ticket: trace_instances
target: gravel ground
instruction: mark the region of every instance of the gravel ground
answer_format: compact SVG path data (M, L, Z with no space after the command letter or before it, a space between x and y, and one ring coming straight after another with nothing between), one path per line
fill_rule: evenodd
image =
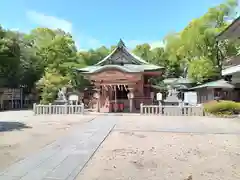
M183 180L192 174L193 180L240 180L240 140L238 136L232 135L194 135L182 134L160 133L149 133L139 132L135 133L123 132L113 132L111 136L103 143L99 150L88 164L86 168L80 173L77 180L111 180L115 179L120 180L147 180L145 179L154 180L164 179L169 180Z
M78 176L77 180L144 180L148 179L151 180L182 180L192 176L193 180L240 180L240 126L239 121L227 119L222 119L190 117L160 117L141 117L136 118L128 117L122 117L111 134L98 150L92 159ZM228 131L225 130L227 127Z
M69 132L70 128L82 123L89 121L95 117L91 116L83 116L79 115L71 116L63 116L59 115L53 116L34 116L28 111L23 112L1 112L0 115L0 170L4 169L16 161L23 158L28 155L35 152L59 138L65 135Z
M117 119L117 123L114 129L107 138L101 145L83 170L78 175L77 180L152 180L183 180L190 176L195 180L240 180L240 120L236 119L228 119L197 117L174 117L152 116L110 116L109 114L108 118ZM29 112L12 112L0 113L0 170L17 160L37 151L41 148L61 137L65 136L69 133L71 128L82 123L87 122L96 117L92 115L82 116L75 115L61 116L34 116Z
M133 117L129 116L121 116L118 124L116 125L115 129L119 130L130 131L158 131L163 132L167 131L174 132L190 132L188 133L194 132L214 134L240 134L240 119L230 119L218 118L202 117L180 116L139 116Z

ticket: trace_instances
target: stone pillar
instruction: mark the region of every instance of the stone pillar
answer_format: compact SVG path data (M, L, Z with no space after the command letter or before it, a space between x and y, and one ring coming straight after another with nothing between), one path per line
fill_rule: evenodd
M114 104L114 112L117 112L117 106L118 108L117 103L117 85L115 85L114 88L114 101L115 99Z
M97 100L97 112L100 112L100 88L96 88L95 91L96 89L96 94L95 92L94 96Z
M128 96L129 100L129 108L130 112L133 112L133 101L134 95L133 90L135 89L131 88L128 88L129 90Z

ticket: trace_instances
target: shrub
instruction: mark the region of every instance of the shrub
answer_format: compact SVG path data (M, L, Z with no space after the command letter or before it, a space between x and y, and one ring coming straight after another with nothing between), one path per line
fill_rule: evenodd
M240 103L239 103L232 101L210 101L212 102L205 103L204 106L204 110L207 114L208 113L218 116L222 116L238 114L240 113Z

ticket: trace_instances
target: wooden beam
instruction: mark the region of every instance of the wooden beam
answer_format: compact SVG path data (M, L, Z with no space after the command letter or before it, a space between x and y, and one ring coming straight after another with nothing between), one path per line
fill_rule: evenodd
M99 86L109 85L107 86L111 85L109 86L114 85L116 86L121 85L136 85L136 82L95 82L94 84L98 86Z

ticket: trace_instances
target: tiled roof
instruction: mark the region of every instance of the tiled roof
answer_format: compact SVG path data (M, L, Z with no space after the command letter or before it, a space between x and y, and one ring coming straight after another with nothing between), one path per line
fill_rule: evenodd
M186 78L178 78L177 80L172 83L175 84L192 84L193 83L190 79Z
M227 68L222 70L222 74L223 76L237 74L235 73L240 73L240 63L239 65L233 66Z
M200 85L190 88L190 90L204 88L213 88L211 89L215 88L219 88L232 89L235 88L233 87L235 86L230 83L222 79L220 80L210 82Z
M95 65L86 67L85 68L77 69L79 72L88 74L89 73L95 73L106 69L115 68L121 70L125 72L141 72L152 71L156 70L157 71L163 69L163 67L158 66L151 64L137 56L130 52L132 51L128 50L122 40L120 38L120 40L116 48L107 56L102 60ZM118 61L118 64L111 64L110 65L109 60L116 58L116 53L119 53L120 51L120 55L125 57L129 62L121 64Z
M110 64L112 65L96 66L89 66L84 68L78 69L76 70L83 73L95 73L100 72L100 71L109 69L114 68L121 70L125 72L143 72L155 70L161 70L162 68L158 66L150 64L138 65L129 64L121 65L114 65Z
M179 78L167 78L162 81L166 84L171 84L177 80Z
M193 83L190 79L186 78L180 78L182 77L178 78L168 78L163 80L164 83L166 84L175 85L188 84L192 84Z
M218 39L216 40L232 39L238 39L236 38L240 37L240 16L234 20L227 28L220 33L219 34L216 38Z

